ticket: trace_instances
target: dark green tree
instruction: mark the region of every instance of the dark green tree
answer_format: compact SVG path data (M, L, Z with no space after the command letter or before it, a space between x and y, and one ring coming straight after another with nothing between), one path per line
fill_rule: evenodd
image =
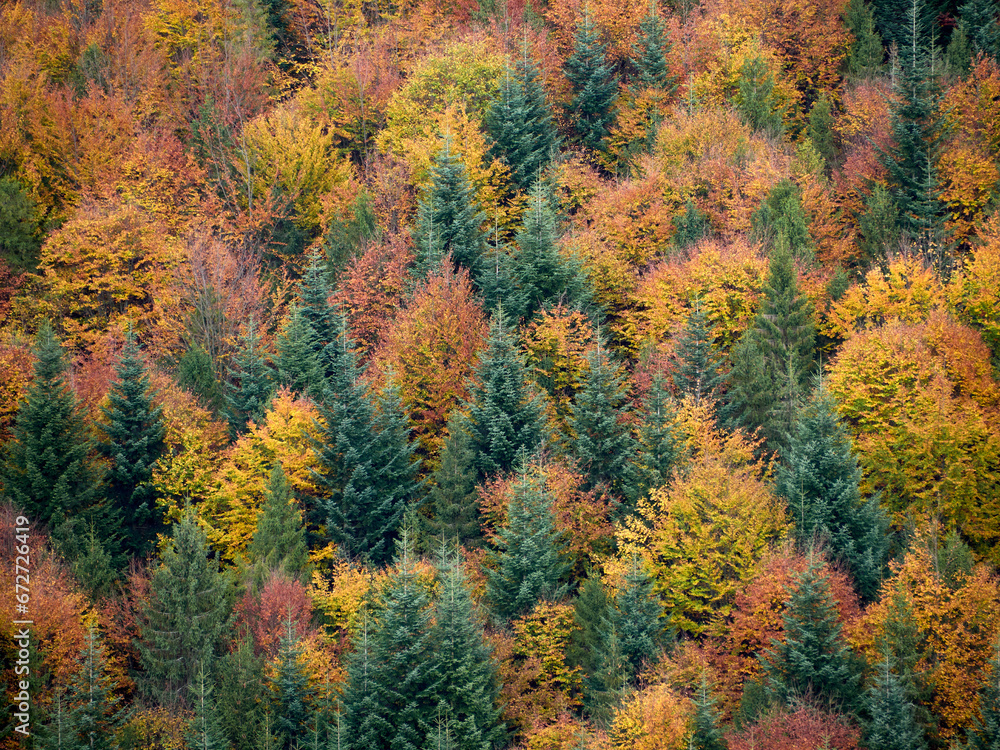
M539 396L532 392L523 356L518 349L514 334L507 329L502 310L498 310L491 323L489 340L485 352L481 354L474 381L470 389L468 408L468 426L477 484L492 476L513 469L519 452L523 450L530 454L538 449L544 438L544 410Z
M741 69L735 101L736 108L750 127L775 137L781 134L784 129L783 119L784 113L775 93L775 80L764 59L758 56L746 60Z
M194 681L200 664L212 664L218 655L232 619L234 589L230 576L220 571L216 558L209 555L207 538L189 510L172 529L172 536L162 555L160 565L151 574L148 599L141 605L139 616L140 637L136 642L143 670L140 687L144 693L164 706L187 706L189 697L188 689Z
M908 39L906 28L909 19L907 15L912 5L912 0L872 0L871 4L876 30L887 50L891 50L894 44L901 51ZM929 20L922 12L918 22L922 23Z
M871 8L865 0L850 0L844 14L845 25L853 36L848 58L848 72L853 78L864 79L877 75L880 71L884 54L881 37L876 29L875 18Z
M464 417L459 411L449 419L447 434L441 454L441 463L432 476L427 501L431 515L426 522L426 536L453 540L460 544L467 544L481 537L477 500L475 458L471 445L471 439L466 429Z
M569 409L567 447L569 452L577 461L586 478L584 486L587 490L602 486L623 497L633 482L638 446L629 424L621 419L630 412L624 372L611 361L605 348L599 344L587 354L588 369L581 388Z
M439 548L437 570L439 585L430 637L433 648L428 665L429 691L436 704L436 715L442 717L453 747L465 750L489 750L502 746L505 733L499 710L499 686L494 658L484 639L483 623L472 600L460 556L451 550L451 544L442 544Z
M970 0L959 7L960 25L964 25L967 32L972 54L982 54L986 56L996 58L1000 51L1000 7L995 0Z
M491 154L509 167L512 184L524 192L533 185L558 148L558 137L539 77L538 68L531 59L525 43L524 52L515 69L508 68L500 85L498 96L491 105L484 119L484 125L493 142Z
M303 649L289 617L286 621L286 628L280 639L278 653L273 677L269 680L274 698L274 732L278 739L278 749L287 750L302 746L295 740L306 733L306 726L313 711L311 704L313 699L308 675L302 662Z
M614 117L614 105L618 92L618 81L608 61L606 44L601 41L599 32L586 11L576 31L573 52L567 60L564 71L572 87L573 95L568 110L568 115L574 124L581 144L590 150L602 150Z
M893 661L888 651L876 670L875 681L864 694L864 703L866 718L864 725L864 743L867 748L882 750L924 750L927 746L923 732L915 718L915 708L907 699L901 680L893 671Z
M628 678L633 681L645 665L655 661L663 633L661 618L663 610L659 597L654 594L652 579L638 559L633 559L631 567L617 596L612 614L612 623L620 641L622 654L628 668Z
M526 467L522 467L519 477L511 489L507 512L507 524L497 534L497 548L493 554L496 564L493 569L487 570L487 594L494 616L503 620L519 616L531 610L540 599L556 600L564 595L567 587L559 582L569 568L560 556L560 545L552 511L553 498L538 478L530 476Z
M824 544L833 558L845 563L853 578L856 589L864 602L873 601L878 594L888 557L887 533L889 520L875 497L863 501L860 495L861 470L852 449L850 437L838 418L835 400L820 386L808 405L800 411L784 459L777 469L776 492L787 500L789 517L795 521L795 536L802 549L818 543Z
M481 210L473 188L469 181L464 164L453 150L450 138L446 138L441 148L433 158L430 173L430 184L420 200L413 238L417 253L417 275L423 277L439 268L444 258L449 255L456 266L463 266L474 272L478 267L485 245L482 227L485 217Z
M958 24L952 32L946 53L949 70L963 76L967 74L971 66L973 53L969 38L968 24L964 19L960 19Z
M197 398L201 404L216 414L223 413L225 404L225 397L222 387L219 383L215 373L212 357L200 344L195 343L190 346L178 362L175 378L178 385L187 390Z
M361 190L348 211L331 219L324 239L323 246L331 279L335 279L353 258L362 255L380 233L377 217L374 210L374 199L369 191Z
M92 520L80 547L80 554L72 563L73 572L82 589L90 601L95 603L110 596L119 577L119 573L114 564L114 560L96 531L96 523Z
M688 746L689 750L726 750L727 746L720 725L720 718L719 713L715 706L716 702L709 689L707 676L703 671L700 685L693 699L695 711L691 719L691 725Z
M832 165L836 152L832 127L833 121L831 101L824 93L815 103L809 113L808 136L816 150L823 158L826 165Z
M680 457L682 446L677 434L674 420L676 415L674 400L667 387L666 378L658 372L654 377L643 404L642 419L638 432L638 453L635 464L636 484L625 495L631 500L636 500L653 489L666 485Z
M264 674L264 657L255 654L253 640L245 629L236 634L230 651L217 661L215 688L215 702L219 723L229 745L235 750L257 750L267 744L261 741L268 730L265 726L267 720L265 714L270 705L270 697Z
M724 380L721 369L722 365L722 358L716 349L710 329L707 324L707 317L699 302L696 301L692 312L688 319L684 330L678 340L676 351L677 366L671 379L679 397L690 396L697 405L704 399L715 400L719 395L719 390Z
M300 286L299 297L302 315L311 326L315 335L315 345L318 350L335 340L339 333L339 326L335 318L336 312L329 302L329 298L333 291L330 284L327 263L319 252L311 252Z
M199 663L190 688L190 701L193 707L194 713L189 725L186 738L188 747L194 750L228 750L230 746L220 725L217 706L213 696L214 689L213 682L203 663Z
M432 608L425 582L421 581L414 566L412 531L404 526L399 542L395 569L378 601L372 616L366 615L354 639L354 652L348 660L348 674L343 707L343 730L348 750L366 750L370 748L397 748L409 750L421 750L432 729L438 705L432 686L430 667L434 645L431 639Z
M751 220L754 236L773 247L783 240L794 258L811 261L813 257L814 244L808 229L806 217L801 201L801 189L794 183L786 178L780 181L772 188L767 197L753 214Z
M886 187L877 182L865 203L866 212L859 217L859 226L861 237L859 244L863 252L864 259L869 263L884 265L887 254L898 249L901 235L899 222L900 215L892 195Z
M65 698L69 713L68 719L76 736L63 746L71 746L74 740L79 743L77 747L99 750L109 750L115 746L113 739L114 731L122 722L126 714L119 695L114 694L118 683L110 676L105 651L96 628L91 625L85 636L84 646L77 660L78 669L70 679Z
M970 726L966 729L967 741L968 750L1000 750L1000 644L996 653L989 663L984 683L979 693L979 712L973 716Z
M230 372L231 380L227 395L229 424L234 434L242 433L247 427L248 422L260 423L267 411L273 394L272 382L274 374L261 349L254 319L251 315L245 333L235 354Z
M574 601L574 619L575 625L567 652L567 662L572 666L580 666L586 680L597 675L599 671L601 655L605 649L612 616L612 604L598 573L591 571L583 582ZM588 701L585 682L585 703Z
M50 324L45 321L36 336L33 351L36 358L33 378L18 411L12 432L12 439L5 446L5 460L2 467L2 484L5 494L19 508L38 522L49 526L66 552L74 552L100 499L101 475L91 456L94 446L77 399L67 383L64 351Z
M828 578L822 572L822 563L813 558L804 572L796 578L796 587L787 604L784 616L785 642L773 642L772 648L761 659L765 677L765 686L772 701L784 705L796 699L813 698L848 710L856 704L860 675L855 663L855 658L843 638L835 602L830 591Z
M152 473L155 463L165 450L164 436L166 432L161 406L154 406L148 373L139 349L130 331L115 371L117 377L108 394L109 406L101 406L105 421L97 426L105 435L98 449L108 460L109 466L106 476L106 492L125 534L124 548L127 553L140 556L150 551L152 543L163 529L162 512L157 508L155 492L152 486Z
M8 264L14 272L34 271L37 264L41 243L40 218L35 203L23 185L12 177L5 177L0 180L0 260Z
M633 49L633 62L638 71L637 82L641 88L653 88L672 93L678 84L669 67L666 54L671 45L666 35L666 30L658 9L656 0L650 0L649 12L640 23L636 43Z
M290 388L293 392L318 398L323 392L323 370L320 360L320 348L317 335L301 306L293 302L289 308L285 324L277 339L277 354L274 361L277 372L277 382Z
M685 204L684 212L675 216L672 220L675 230L673 241L677 249L683 250L695 244L711 234L712 230L708 216L696 206L689 198Z
M614 627L609 625L601 644L601 649L597 655L595 671L584 682L584 705L591 718L599 727L606 728L610 726L614 718L615 709L620 706L629 690L629 666L622 653L620 639Z
M280 463L274 463L265 492L264 506L251 542L247 550L250 562L261 568L262 572L279 571L291 578L302 578L307 571L309 563L306 533L301 512L293 499L290 486Z

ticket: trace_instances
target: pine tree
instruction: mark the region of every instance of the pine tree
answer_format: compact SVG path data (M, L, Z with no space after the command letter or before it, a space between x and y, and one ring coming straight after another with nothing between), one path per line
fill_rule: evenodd
M758 56L746 60L741 68L738 89L735 99L736 108L750 127L774 137L779 136L784 131L783 111L775 93L775 80L764 59Z
M309 566L309 560L305 529L301 512L292 497L291 489L280 463L276 462L272 468L265 492L264 506L248 550L249 560L266 572L277 570L291 578L301 578Z
M163 553L159 567L151 573L149 599L143 603L140 615L140 638L137 643L143 670L142 691L165 706L185 705L188 698L188 689L194 680L200 663L212 665L230 624L234 592L230 576L220 571L217 560L209 557L206 537L189 510L172 529L172 537Z
M707 675L703 672L701 678L701 682L693 700L695 708L691 721L691 732L688 743L689 750L726 750L727 745L719 724L719 712L715 707L716 701L709 691Z
M302 315L311 326L316 336L316 348L320 349L336 339L339 332L334 316L335 312L329 301L332 290L329 283L327 265L318 250L310 254L308 263L301 281L299 296Z
M253 640L247 631L243 630L235 638L230 651L219 659L216 671L215 702L219 723L229 746L236 750L258 750L267 743L259 741L270 731L265 727L266 711L270 706L270 697L264 674L264 657L255 654Z
M591 571L583 582L574 603L574 616L575 628L571 635L570 645L567 651L567 664L580 667L586 679L594 676L598 673L601 654L605 648L612 617L612 606L606 590L597 573Z
M622 653L620 637L614 627L609 625L601 644L601 649L597 656L595 672L584 683L584 704L591 718L600 727L609 728L614 718L616 708L620 706L629 689L629 666Z
M836 606L831 594L827 577L821 573L821 563L814 558L803 573L797 577L795 590L789 599L784 616L785 642L773 642L772 648L761 660L765 675L765 687L773 700L783 705L794 699L810 697L849 709L856 701L859 678L853 655L843 639Z
M526 467L522 467L519 478L512 488L507 510L507 524L497 534L496 567L487 571L487 596L492 605L492 611L499 619L509 619L527 613L541 599L560 599L567 588L559 583L569 566L560 558L560 547L552 513L552 497L537 478L529 477Z
M848 71L851 76L859 79L870 78L880 71L884 53L881 39L875 25L875 18L869 5L863 0L850 0L846 9L844 17L845 25L854 37L848 57Z
M377 603L374 616L365 618L354 639L354 652L348 662L348 676L343 709L343 730L348 750L366 750L370 748L396 748L408 750L421 750L432 728L437 706L432 690L429 669L433 646L431 639L431 609L426 587L420 580L414 567L412 531L405 526L399 542L395 569Z
M626 491L626 497L633 502L651 490L666 485L680 457L682 446L676 431L675 420L676 413L673 399L667 387L666 378L658 372L653 378L650 389L645 398L642 411L643 418L638 433L638 454L635 466L637 481L632 489Z
M787 452L777 470L776 492L788 501L789 516L795 521L795 537L803 549L817 542L824 543L834 558L845 562L852 575L857 590L863 601L872 601L877 596L887 561L888 543L886 536L889 522L876 497L862 501L859 489L861 470L853 453L849 435L838 419L835 402L826 390L820 386L809 405L799 413Z
M637 43L633 49L633 61L638 71L638 83L641 88L652 88L671 93L677 88L676 77L672 75L667 60L666 52L671 46L666 36L666 31L655 0L650 0L649 11L645 18L640 22Z
M138 347L130 331L115 371L117 378L108 395L109 405L101 407L106 422L98 425L106 438L99 446L100 451L109 461L110 467L106 476L106 491L114 513L118 516L125 532L125 551L133 555L142 556L151 549L151 543L163 528L162 513L157 507L151 480L154 465L165 449L164 439L166 430L162 415L162 407L153 405L149 377Z
M912 0L907 15L907 21L899 48L900 71L894 89L895 99L890 105L890 117L894 146L882 154L883 162L889 173L893 196L900 213L900 226L927 256L932 258L939 270L945 270L941 256L945 206L940 197L940 188L936 165L941 146L944 129L938 109L940 96L930 66L930 55L924 45L929 37L928 25L922 0Z
M491 476L511 470L520 451L534 453L543 441L544 413L540 398L531 390L523 357L517 348L513 333L507 330L502 310L498 310L491 323L490 334L485 353L481 354L474 382L470 388L468 408L468 431L474 456L477 484Z
M302 663L302 648L289 617L286 621L285 631L281 636L274 675L270 681L272 693L274 697L274 731L278 739L278 749L283 750L299 747L295 739L305 733L305 728L311 714L312 693L309 683L309 678Z
M227 750L230 746L220 726L217 708L212 695L214 688L204 663L199 663L190 688L190 701L193 706L194 714L187 731L187 746L193 750Z
M967 31L972 53L995 58L1000 54L1000 7L995 0L970 0L959 7L959 16Z
M552 121L552 114L539 79L539 71L529 56L526 43L524 52L515 69L508 68L500 85L498 96L491 105L484 119L484 126L494 143L491 154L509 167L513 185L523 191L528 190L535 182L558 148L558 137Z
M500 719L498 682L495 663L484 638L483 625L472 600L460 557L449 549L449 545L442 544L439 550L437 567L439 586L430 636L433 649L428 665L429 693L437 703L436 714L446 718L446 726L453 747L465 750L489 750L500 746L504 738L504 728Z
M979 712L972 717L971 725L966 728L968 750L1000 750L1000 644L998 644L996 653L989 663L986 678L979 693Z
M573 97L569 106L569 115L574 123L582 146L592 150L602 150L614 117L613 109L618 89L618 80L607 60L607 50L587 10L575 34L573 52L567 60L564 71L572 87Z
M277 372L277 380L279 384L289 387L293 392L317 398L323 393L323 370L321 366L319 354L321 350L316 333L301 307L293 302L289 308L288 314L277 341L277 355L274 360Z
M228 418L232 432L238 434L244 431L250 421L260 423L267 411L273 394L272 383L274 373L261 350L254 319L251 315L246 331L235 354L230 372L232 384L227 395L228 411Z
M653 591L653 581L639 560L634 558L630 569L624 580L624 585L616 597L615 608L612 614L612 622L620 640L622 653L628 667L628 678L633 681L646 664L655 661L663 630L661 620L663 609L659 598Z
M482 226L485 219L467 175L464 164L453 150L450 138L446 138L441 148L433 158L430 173L430 184L418 204L418 221L413 233L414 244L417 248L417 274L422 277L439 268L443 259L450 254L453 264L463 266L475 272L485 245Z
M474 455L463 415L456 413L449 419L446 439L441 454L441 464L433 474L427 500L431 514L426 524L427 536L453 540L460 544L466 544L480 537Z
M784 178L774 186L760 206L751 217L754 235L759 239L774 247L783 242L787 245L793 259L813 260L814 243L808 229L806 216L801 201L801 188L790 180Z
M914 706L907 699L899 678L893 671L893 663L888 651L878 667L874 684L869 687L864 696L864 701L867 717L864 729L864 742L867 747L882 750L924 750L927 746L923 732L915 720Z
M598 344L587 355L588 369L581 388L570 407L567 424L570 433L567 441L569 452L577 461L586 478L584 488L589 490L603 485L620 496L624 495L634 478L634 463L637 453L637 443L628 424L620 418L630 412L623 372L611 362L605 349Z
M109 750L115 746L113 740L114 731L122 722L125 716L125 710L120 704L121 698L114 693L117 685L108 672L108 662L96 628L91 624L85 636L84 646L77 660L78 669L70 680L65 698L69 713L68 725L72 727L80 746L97 750ZM72 744L73 738L65 746Z
M198 399L201 404L207 408L214 414L218 414L224 411L225 399L223 391L216 376L212 356L199 344L195 343L191 345L178 362L175 378L178 386L188 391Z
M100 496L101 476L90 455L94 446L76 398L66 381L64 352L49 323L45 321L37 334L33 350L36 358L33 378L18 411L10 440L5 447L5 459L0 476L5 493L19 509L40 523L50 527L66 552L72 552L75 537L82 536L85 525L74 531L74 526L88 523L88 514L95 512Z
M680 396L689 395L697 406L704 399L715 400L723 381L723 376L721 371L722 359L714 345L713 338L707 324L707 317L699 302L696 303L677 344L676 353L678 364L673 376L673 384Z

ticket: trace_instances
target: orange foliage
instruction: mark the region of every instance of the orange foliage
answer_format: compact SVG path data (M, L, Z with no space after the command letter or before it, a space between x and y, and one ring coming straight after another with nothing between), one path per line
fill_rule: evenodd
M971 256L960 273L953 278L949 288L949 295L960 320L980 330L985 341L992 349L994 356L1000 356L1000 221L993 219L981 231L981 244L973 247Z
M976 233L977 226L993 207L993 195L1000 177L994 158L983 146L969 139L958 137L951 140L946 146L938 161L937 167L939 171L941 184L941 198L948 206L949 216L946 225L954 242L960 244L969 243Z
M589 319L580 311L567 309L561 303L550 310L542 310L525 328L523 335L529 368L534 372L536 380L549 394L551 415L561 425L587 369L586 353L594 341L595 332Z
M995 159L1000 155L1000 66L994 58L988 55L977 57L967 77L957 81L946 90L941 109L949 125L959 130L961 135L986 149L990 158Z
M303 640L313 640L317 634L316 628L311 625L312 603L306 588L298 581L285 579L280 573L273 571L259 592L247 591L235 605L236 627L244 626L253 638L255 652L268 658L277 656L281 639L287 635L289 623L295 636Z
M554 28L553 35L563 60L569 57L573 49L573 42L578 24L582 21L585 12L589 13L592 22L602 34L602 39L608 46L608 58L612 65L621 66L632 59L638 24L648 13L649 0L587 0L551 0L545 8L544 15Z
M891 98L888 80L877 79L863 81L855 87L844 90L842 105L844 113L834 121L833 130L840 138L844 148L844 162L840 169L834 172L832 180L841 204L849 218L854 221L865 212L865 202L870 192L870 182L886 182L888 175L878 152L887 150L891 143L889 105Z
M856 750L860 747L860 730L842 716L825 712L810 706L800 706L796 708L778 708L751 726L740 731L727 734L726 739L730 750L755 750L760 747L775 750Z
M14 336L0 334L0 445L11 438L11 432L19 407L19 402L24 395L33 376L34 359L29 343Z

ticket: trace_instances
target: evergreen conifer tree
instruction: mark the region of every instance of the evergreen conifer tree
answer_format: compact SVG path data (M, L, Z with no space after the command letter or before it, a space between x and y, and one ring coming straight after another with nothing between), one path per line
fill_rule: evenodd
M721 370L722 358L717 352L710 330L707 325L707 317L699 302L697 302L678 341L676 352L678 364L673 376L673 384L680 396L689 395L696 404L700 404L703 398L713 400L717 398L719 389L723 381Z
M784 131L783 111L775 93L775 77L770 71L764 58L758 56L746 60L741 69L735 103L738 110L748 125L754 129L775 137Z
M854 37L850 48L848 60L848 72L852 77L860 79L872 77L879 72L884 56L882 41L876 28L874 15L871 8L865 0L850 0L846 9L844 17L845 25Z
M752 215L751 220L755 236L773 246L785 242L793 258L811 260L813 256L814 243L808 229L806 217L801 201L801 188L790 180L784 178L774 186L760 206Z
M276 570L291 578L301 578L309 566L308 551L302 515L292 498L291 489L280 463L276 462L272 467L265 493L264 506L248 550L249 559L265 572Z
M422 277L439 268L443 259L450 254L453 263L476 272L484 248L483 223L485 218L481 210L473 188L469 181L464 164L453 150L450 138L446 138L441 148L433 158L430 173L430 185L419 202L417 223L412 236L417 249L417 274Z
M576 626L571 635L570 645L567 651L567 661L570 665L580 667L586 679L598 675L601 655L605 648L612 615L612 605L598 573L591 571L581 585L579 593L574 602L574 621Z
M94 626L90 626L85 636L84 646L78 658L78 669L71 678L65 696L69 722L76 737L70 736L64 747L74 746L74 741L79 743L79 747L92 748L96 750L110 750L115 746L113 740L114 731L122 722L125 717L125 709L120 705L120 697L113 693L118 683L110 676L104 647Z
M836 606L831 594L827 577L821 573L821 563L814 558L803 573L797 577L795 590L790 598L784 615L785 639L783 643L774 642L773 647L761 660L765 675L765 686L773 701L783 704L798 698L810 697L848 709L856 703L859 675L850 649L843 639Z
M427 500L431 514L426 524L427 536L453 540L461 545L480 538L477 501L475 457L463 415L456 413L449 419L447 435L441 454L441 464L433 474Z
M143 603L140 615L140 638L137 643L143 670L142 691L165 706L185 705L189 698L188 689L194 680L200 664L213 664L231 621L234 592L230 576L220 571L217 560L209 557L206 537L189 510L172 529L172 537L162 556L160 566L151 574L149 599Z
M880 183L875 185L865 204L866 212L859 217L859 227L862 238L859 243L868 262L884 264L887 253L898 248L900 238L899 213L892 195L886 187Z
M887 560L888 546L886 535L889 523L876 498L862 500L859 489L861 470L853 453L849 435L838 419L835 402L826 390L820 387L809 404L799 413L787 452L777 471L776 492L787 500L790 518L794 519L796 540L803 549L823 541L835 559L842 560L851 572L858 592L864 601L873 601L878 593Z
M153 405L148 374L138 348L130 331L115 371L117 378L108 395L109 405L101 407L106 423L98 425L106 437L99 445L100 452L109 459L109 469L106 475L106 492L118 521L123 525L126 552L140 556L149 551L151 543L163 528L162 513L157 507L151 480L154 465L165 449L164 439L166 430L162 415L162 407Z
M393 748L421 750L432 729L437 707L429 671L433 646L431 639L431 608L426 586L420 581L414 565L412 531L404 526L397 549L396 567L377 603L375 617L366 617L355 638L355 649L348 662L348 676L343 709L343 729L348 750L366 750L370 748Z
M265 729L265 714L270 706L268 690L264 673L264 657L255 653L253 641L247 630L238 633L230 650L218 660L217 675L215 682L215 702L219 723L229 746L236 750L258 750L267 743L260 741L270 728Z
M609 625L603 639L602 648L598 655L596 670L584 683L584 702L588 712L597 725L604 728L610 727L614 718L615 709L621 705L629 687L629 666L622 653L620 639L614 627Z
M617 95L618 81L607 59L607 49L590 17L589 11L585 11L584 16L575 33L573 52L567 60L564 71L573 89L573 97L569 106L569 113L575 125L581 144L590 150L602 150L614 117L613 107Z
M960 25L964 25L968 36L971 53L996 58L1000 53L1000 7L995 0L970 0L959 7Z
M633 60L639 73L638 82L641 88L652 88L671 93L677 88L676 79L670 71L665 50L669 50L670 46L663 21L659 13L656 0L650 0L649 11L639 25Z
M964 19L960 19L958 24L952 32L946 53L949 70L962 76L967 74L971 66L973 53L969 38L968 25Z
M332 291L329 283L327 265L319 251L314 251L310 255L301 283L299 297L302 314L314 331L316 338L316 348L320 349L336 339L339 332L335 317L335 311L328 301Z
M227 750L230 746L220 726L217 708L213 695L214 690L212 681L203 663L199 663L190 688L190 701L193 705L194 713L187 731L187 746L193 750Z
M968 750L1000 750L1000 644L998 644L996 652L989 663L982 688L979 692L979 712L973 716L970 726L966 730Z
M494 554L497 564L493 570L487 570L487 596L492 606L493 613L500 619L508 619L522 615L531 610L540 599L560 599L567 588L559 583L569 566L560 558L560 547L552 513L552 497L538 479L528 475L526 467L522 467L519 478L512 488L507 511L507 525L500 530L497 536L497 550Z
M499 691L495 662L484 639L483 626L471 597L460 557L449 549L450 545L441 544L437 564L439 587L430 636L433 649L428 666L429 692L437 703L436 714L442 717L453 747L465 750L491 750L500 746L505 736L498 705Z
M302 663L302 648L289 617L286 621L285 632L281 635L274 675L271 681L272 694L274 695L274 732L278 740L278 750L288 750L301 746L296 739L305 733L307 724L312 712L310 705L312 698L308 675Z
M277 380L279 384L289 387L293 392L317 398L323 393L323 372L319 354L321 350L316 333L300 305L292 303L289 308L288 314L277 341L277 355L274 360L277 372Z
M652 579L638 559L633 559L631 567L624 580L624 585L616 598L616 606L612 614L612 622L620 640L622 654L628 667L629 680L633 680L645 665L655 660L663 629L660 620L663 610L659 597L654 592Z
M867 717L865 724L864 739L866 747L882 750L924 750L927 746L923 732L915 720L914 706L907 699L899 677L892 671L893 667L892 659L887 651L884 659L878 666L874 682L865 693L864 701Z
M667 387L666 378L658 372L653 378L651 386L643 404L642 419L638 434L638 455L636 463L637 484L625 494L631 500L636 500L650 491L667 483L680 456L682 445L676 433L674 401Z
M570 408L567 423L569 431L568 444L569 451L579 464L586 477L585 488L590 489L603 485L620 496L625 494L634 477L634 464L638 451L637 443L629 425L620 419L630 411L624 375L611 361L605 349L598 344L587 355L588 369L582 386Z
M178 385L193 394L202 405L217 415L224 410L225 402L224 394L216 376L212 356L200 345L196 343L191 345L178 362L175 380Z
M250 421L261 423L267 411L273 392L272 388L273 372L260 348L260 343L254 319L251 315L246 332L242 337L230 371L232 384L227 395L228 411L228 418L232 432L238 434L244 431Z
M687 745L690 750L726 750L727 745L719 724L719 712L715 707L716 701L710 692L706 674L703 671L700 685L693 700L695 708L694 714L691 720L691 734Z
M871 6L877 31L886 49L891 50L894 44L900 51L907 40L906 32L907 15L912 6L912 0L871 0ZM920 22L927 20L921 17Z
M685 204L684 212L675 216L672 221L675 231L673 242L677 249L682 250L696 243L711 234L712 230L710 222L706 214L698 208L692 200L688 199Z
M90 456L94 446L76 398L66 381L64 352L49 323L45 321L37 334L33 351L36 358L33 378L17 414L10 440L5 447L5 459L2 469L2 483L5 493L15 505L38 522L49 526L67 553L72 551L75 537L82 536L88 517L100 499L100 475Z
M502 310L498 310L491 323L489 340L484 354L481 354L474 382L471 387L468 408L468 426L477 484L491 476L512 470L520 450L532 454L542 444L544 425L544 410L540 399L531 389L524 360L516 345L514 334L507 329Z

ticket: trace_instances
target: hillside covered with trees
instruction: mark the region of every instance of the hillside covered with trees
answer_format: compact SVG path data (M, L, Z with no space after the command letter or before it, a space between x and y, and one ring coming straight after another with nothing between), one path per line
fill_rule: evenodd
M30 617L30 738L7 711L0 747L243 750L793 750L997 750L1000 728L1000 5L987 0L0 0L0 580L0 653L8 706L17 702L18 621ZM30 585L21 597L15 564L30 546Z

